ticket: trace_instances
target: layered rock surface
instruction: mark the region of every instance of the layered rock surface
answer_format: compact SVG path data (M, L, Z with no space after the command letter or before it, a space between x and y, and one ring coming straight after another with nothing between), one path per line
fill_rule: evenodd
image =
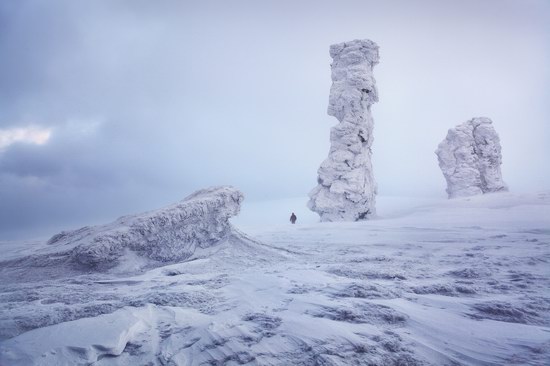
M328 114L337 118L340 123L332 128L330 137L331 145L328 157L322 163L318 171L318 185L310 193L309 208L319 214L322 221L354 221L366 219L375 213L376 183L373 174L371 160L371 146L373 142L373 120L370 106L379 100L372 68L379 62L378 46L370 40L356 40L330 46L330 54L333 60L331 67L332 73L332 85L329 98Z
M501 191L507 191L507 187L502 178L501 169L502 160L500 140L498 135L494 128L490 119L485 117L479 117L470 120L449 130L447 136L439 145L436 151L440 167L447 182L447 191L449 198L468 196Z
M115 265L122 256L127 253L162 262L183 260L191 256L197 247L203 248L211 246L232 234L232 227L228 220L239 213L240 205L244 198L241 192L229 186L223 186L200 190L187 197L179 203L157 210L142 214L125 216L108 225L86 227L73 231L60 233L53 236L47 243L59 249L71 248L68 253L74 262L90 267Z

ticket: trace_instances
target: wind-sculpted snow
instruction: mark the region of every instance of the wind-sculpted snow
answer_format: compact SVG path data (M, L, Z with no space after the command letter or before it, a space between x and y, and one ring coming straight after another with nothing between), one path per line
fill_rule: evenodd
M337 118L340 123L331 129L331 145L328 158L322 163L318 171L318 186L311 191L308 207L319 214L322 221L354 221L363 220L375 214L375 205L376 185L372 171L371 156L371 146L373 142L373 120L370 109L372 104L378 101L378 94L372 72L379 59L378 46L370 40L354 40L354 41L331 45L329 55L333 58L332 69L332 85L329 98L328 114Z
M198 191L178 203L165 208L138 215L125 216L108 225L84 228L69 232L62 232L52 237L48 243L59 247L74 246L69 254L75 262L92 267L108 267L118 263L119 259L130 250L139 256L159 261L176 261L185 259L192 255L197 247L206 248L220 241L231 233L229 218L238 214L243 197L242 193L231 187L215 187Z
M502 178L500 165L502 164L501 147L499 137L492 125L490 118L480 117L468 121L449 130L446 139L440 143L436 152L439 161L439 165L447 182L447 191L449 198L468 196L501 191L506 191L507 187Z
M65 277L44 276L24 281L6 277L5 262L0 263L0 365L190 365L423 365L520 365L547 366L550 355L550 219L550 192L533 195L502 193L428 203L388 218L367 221L293 225L285 222L278 226L266 220L266 226L248 226L254 239L236 231L218 244L197 250L187 260L175 263L161 263L159 268L145 268L136 273L89 270ZM20 251L11 244L5 254L13 258ZM379 199L380 216L385 217L385 197ZM25 271L37 270L24 262L16 262Z

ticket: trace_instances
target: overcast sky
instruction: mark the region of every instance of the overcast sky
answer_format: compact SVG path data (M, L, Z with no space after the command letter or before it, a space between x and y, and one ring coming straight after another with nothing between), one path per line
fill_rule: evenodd
M374 167L380 195L445 196L445 185L434 151L450 128L478 115L492 118L503 145L503 176L513 192L528 192L550 189L550 0L312 1L52 1L0 1L0 240L52 235L56 230L109 221L120 215L156 208L179 200L198 188L229 183L241 189L249 201L305 196L316 184L316 171L329 150L329 129L338 121L326 114L330 81L329 45L353 39L371 39L380 46L381 63L373 69L381 99L372 109L375 122Z

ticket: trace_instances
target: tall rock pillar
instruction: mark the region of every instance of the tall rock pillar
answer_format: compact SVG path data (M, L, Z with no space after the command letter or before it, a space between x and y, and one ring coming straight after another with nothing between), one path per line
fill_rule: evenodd
M310 193L309 208L319 214L322 221L353 221L364 220L375 214L375 197L377 189L373 174L371 161L374 123L371 112L371 105L379 100L372 68L379 62L378 45L370 40L354 40L330 46L330 55L333 60L331 67L332 75L332 83L329 99L328 114L337 118L340 123L332 128L330 136L331 145L328 157L323 161L318 171L318 185Z

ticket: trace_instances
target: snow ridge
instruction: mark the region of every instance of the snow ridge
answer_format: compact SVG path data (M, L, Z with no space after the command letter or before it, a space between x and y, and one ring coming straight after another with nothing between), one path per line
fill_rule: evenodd
M124 254L131 251L142 257L164 262L183 260L192 255L197 247L203 248L210 247L229 235L233 231L228 219L238 214L244 197L240 191L228 186L220 186L197 191L180 202L161 209L141 214L121 217L113 223L101 226L87 227L73 231L56 234L49 240L48 244L63 247L73 247L69 254L76 263L91 267L116 265Z

